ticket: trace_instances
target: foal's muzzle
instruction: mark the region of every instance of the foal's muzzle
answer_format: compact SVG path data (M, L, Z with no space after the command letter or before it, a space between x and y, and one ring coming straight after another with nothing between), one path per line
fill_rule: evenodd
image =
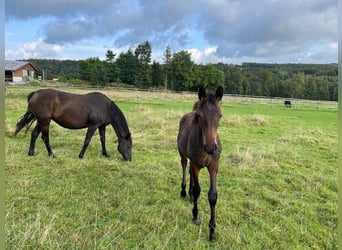
M215 153L216 151L217 153L217 144L213 144L215 145L213 147L209 147L206 143L204 146L204 151L209 154L211 155Z

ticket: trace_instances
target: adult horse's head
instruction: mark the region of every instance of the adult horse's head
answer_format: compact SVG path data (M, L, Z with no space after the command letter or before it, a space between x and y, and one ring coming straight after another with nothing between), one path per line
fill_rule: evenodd
M198 121L199 126L201 130L203 142L203 149L209 154L213 154L218 151L217 142L218 133L217 130L219 125L219 121L222 116L220 105L221 100L223 95L223 89L220 85L214 94L206 91L203 87L199 88L198 94L199 100L195 107L196 116Z
M126 161L131 161L132 159L132 140L131 135L129 132L126 137L120 138L118 140L118 150Z

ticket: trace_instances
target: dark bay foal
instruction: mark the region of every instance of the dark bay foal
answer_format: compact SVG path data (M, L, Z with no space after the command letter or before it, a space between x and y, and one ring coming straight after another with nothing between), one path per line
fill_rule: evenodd
M210 241L215 240L215 208L217 200L216 179L218 171L220 154L222 149L218 131L219 121L222 115L220 105L223 94L223 88L219 86L214 94L206 91L204 88L200 88L198 92L199 101L195 103L193 112L187 114L183 116L179 123L178 144L178 148L181 159L181 163L183 172L183 176L181 186L181 196L186 197L186 175L187 159L190 159L190 185L189 190L190 200L193 204L192 214L194 223L199 225L197 201L200 195L201 189L199 182L199 172L203 167L207 167L210 177L210 186L208 194L208 199L210 206L210 219L209 224L210 232L209 237Z

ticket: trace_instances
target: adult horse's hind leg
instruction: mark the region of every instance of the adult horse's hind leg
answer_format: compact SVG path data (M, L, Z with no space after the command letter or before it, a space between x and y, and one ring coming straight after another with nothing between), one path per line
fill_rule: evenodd
M97 128L96 126L92 125L90 127L89 125L87 132L84 142L84 144L79 154L79 158L82 159L87 148L93 135Z
M105 134L106 126L102 126L98 128L99 130L100 139L102 148L102 155L106 156L104 157L109 157L109 155L107 153L105 143Z
M186 172L187 162L187 158L185 157L181 157L182 172L182 176L181 191L181 196L184 197L186 196Z
M31 138L30 145L28 153L29 156L33 156L34 154L36 140L39 135L39 134L41 131L41 129L38 122L37 123L31 134Z
M42 138L45 144L46 148L48 152L49 157L53 158L55 157L52 151L49 141L49 126L50 120L49 120L45 123L47 124L41 124L40 122L40 126L42 134Z

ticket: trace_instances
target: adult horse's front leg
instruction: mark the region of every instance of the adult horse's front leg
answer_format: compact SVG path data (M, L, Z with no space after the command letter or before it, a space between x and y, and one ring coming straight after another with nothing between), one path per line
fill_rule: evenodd
M38 122L37 123L31 134L31 138L30 145L28 153L29 156L33 156L34 154L36 140L39 135L39 134L41 131L41 129Z
M199 196L200 196L201 188L199 184L199 180L198 180L200 169L197 165L190 163L190 192L189 190L190 195L190 199L193 203L193 207L192 211L193 217L193 222L197 225L201 224L200 223L198 219L198 209L197 204Z
M89 126L87 132L84 142L84 144L79 154L79 158L82 159L87 148L90 142L93 135L97 128L96 126L92 125L93 126Z
M216 162L216 163L208 167L208 169L210 176L210 188L208 194L208 199L210 207L210 216L209 227L210 231L209 238L210 241L214 241L216 237L215 232L216 223L215 222L215 208L217 201L217 197L216 182L218 166L218 162Z
M186 196L186 172L187 162L187 158L182 156L181 157L182 172L182 176L181 191L181 196L184 197Z
M102 148L102 155L106 157L110 157L109 156L107 153L105 143L105 134L106 126L102 126L98 128L99 130L100 139Z

